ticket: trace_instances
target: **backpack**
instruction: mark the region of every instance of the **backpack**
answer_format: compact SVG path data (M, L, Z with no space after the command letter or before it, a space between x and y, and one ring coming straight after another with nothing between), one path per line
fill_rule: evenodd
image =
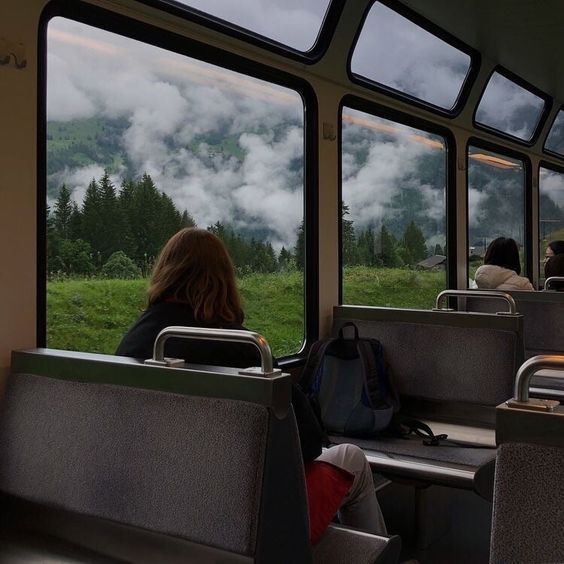
M340 328L338 337L316 341L310 350L302 375L300 383L320 421L328 433L352 436L369 436L377 434L387 429L395 412L399 411L399 399L390 377L390 372L385 362L383 347L377 339L369 338L360 338L357 326L351 322L347 322ZM345 338L343 332L346 327L352 327L354 331L354 338Z

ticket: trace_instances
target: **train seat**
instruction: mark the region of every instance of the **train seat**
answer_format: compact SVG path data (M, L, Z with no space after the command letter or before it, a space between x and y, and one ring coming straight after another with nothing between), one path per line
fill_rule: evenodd
M418 436L407 439L392 438L360 439L346 437L331 437L334 442L354 442L364 449L374 470L392 477L411 478L429 483L474 490L488 498L491 494L495 453L495 406L511 395L516 371L523 359L522 316L499 316L461 312L410 310L371 307L339 306L334 309L333 334L345 323L351 321L357 325L361 336L376 338L382 342L395 385L399 392L402 413L428 423L436 434L446 432L458 445L426 446Z
M509 405L505 403L498 406L496 435L499 445L496 465L490 558L490 564L536 562L564 562L564 512L561 507L564 494L564 407L558 404L553 411L539 411L531 409L531 401L527 399L521 404ZM536 356L524 365L517 375L516 391L528 388L528 383L522 378L529 378L540 368L545 368L557 358L560 370L564 364L564 356Z
M526 359L539 354L564 354L564 292L548 291L537 292L510 291L503 292L513 296L518 312L523 315L523 334ZM495 299L484 300L479 297L466 298L466 303L461 302L461 308L469 311L491 313L502 311L500 301ZM479 296L480 290L473 291Z
M17 554L37 548L39 555L50 555L53 561L63 561L208 562L397 562L400 545L399 537L383 538L333 526L312 551L308 539L308 522L304 478L297 430L290 403L290 382L288 374L262 378L237 375L237 371L207 372L143 365L132 359L40 349L13 353L12 368L0 409L0 536L4 541L0 561L17 562ZM77 554L76 560L51 556ZM357 555L356 561L349 558L352 545ZM38 540L51 538L51 544Z

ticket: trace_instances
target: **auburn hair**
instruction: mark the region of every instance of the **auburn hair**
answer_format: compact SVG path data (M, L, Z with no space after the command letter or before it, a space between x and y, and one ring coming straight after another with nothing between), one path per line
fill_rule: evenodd
M148 306L163 300L169 299L190 305L197 321L209 324L240 324L244 319L232 261L223 242L215 235L207 230L196 228L185 228L173 235L164 246L159 255L153 268L147 295Z

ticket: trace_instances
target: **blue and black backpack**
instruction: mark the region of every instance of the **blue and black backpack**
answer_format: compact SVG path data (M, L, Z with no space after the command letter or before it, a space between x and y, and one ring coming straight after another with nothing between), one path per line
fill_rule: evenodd
M348 322L342 326L337 337L318 341L311 348L302 375L300 383L325 429L328 433L352 436L373 436L386 430L390 425L393 416L399 409L399 398L391 379L391 374L385 362L383 347L378 340L371 338L360 338L358 329L354 323ZM346 327L354 328L354 338L345 338L343 332Z

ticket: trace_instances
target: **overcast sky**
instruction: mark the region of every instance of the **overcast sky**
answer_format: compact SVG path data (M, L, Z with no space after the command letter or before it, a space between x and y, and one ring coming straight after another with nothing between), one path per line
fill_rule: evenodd
M48 58L48 120L66 121L93 117L124 118L129 122L121 143L138 176L147 171L161 190L172 196L179 209L188 209L202 227L220 220L231 224L236 216L241 222L234 227L267 227L273 232L272 243L277 247L294 245L297 228L303 216L303 103L298 93L68 20L56 18L49 23ZM352 62L354 71L448 109L454 104L469 65L468 56L442 42L377 2L368 18ZM343 154L343 170L357 222L362 225L380 213L390 199L399 179L411 176L419 153L430 150L427 145L409 140L405 130L394 141L370 142L366 164L355 170L349 154ZM187 0L183 2L304 50L313 45L329 0L247 0L243 3L214 0ZM482 115L513 127L519 109L532 107L530 96L501 81L483 101ZM65 171L58 179L74 189L74 196L79 202L89 181L101 177L106 162ZM201 141L194 151L194 142L213 133L233 139L245 155L242 162L228 154L213 153ZM429 214L444 214L444 201L428 186L420 182L419 188L428 202ZM113 181L119 185L125 174L124 170L115 172Z

